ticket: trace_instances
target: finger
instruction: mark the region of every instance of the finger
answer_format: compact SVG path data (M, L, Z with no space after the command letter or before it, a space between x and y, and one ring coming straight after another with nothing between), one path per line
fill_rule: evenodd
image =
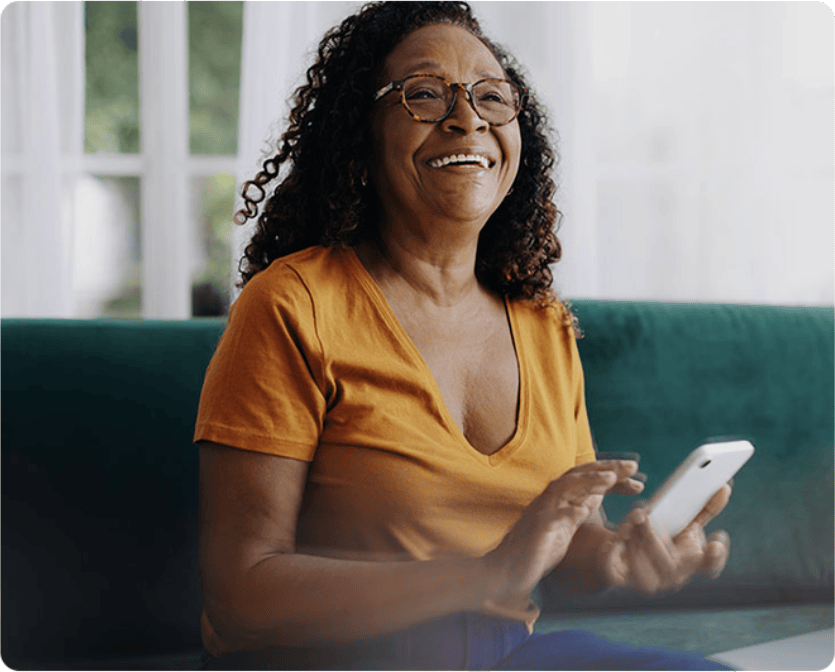
M601 565L604 576L609 586L614 587L623 587L628 585L629 576L628 567L629 567L626 556L626 545L619 540L606 541L601 549Z
M551 481L544 491L543 495L556 494L573 490L581 490L587 487L607 484L609 488L618 480L618 476L610 469L600 468L596 466L582 465L571 469L563 474L558 478Z
M662 575L672 575L675 571L676 565L675 550L670 540L656 531L646 511L638 509L634 511L635 522L635 533L647 557Z
M638 471L637 461L625 459L627 460L601 460L594 463L597 469L611 470L618 478L609 491L612 493L629 496L636 495L643 491L644 487L643 483L646 481L646 475Z
M611 492L620 495L630 496L640 494L644 489L644 483L633 478L626 478L615 483L615 485L611 488Z
M727 484L714 494L705 506L689 525L697 525L703 528L724 509L728 502L731 494L731 487Z
M590 494L604 494L618 482L618 476L613 470L593 469L572 470L550 483L546 491L558 497L581 498Z
M654 594L659 590L662 584L662 580L655 565L647 555L646 550L642 548L640 544L636 544L633 539L633 543L627 543L626 563L628 567L630 586L635 589L648 594Z
M625 541L631 539L634 533L634 529L637 523L641 520L636 511L639 511L646 502L645 500L637 500L633 506L632 510L619 524L616 531L619 538Z
M655 531L645 511L637 509L630 514L633 527L631 537L628 543L631 550L630 562L633 576L638 583L638 587L648 593L654 593L661 589L675 586L678 582L679 572L674 549L669 541Z
M708 538L704 550L704 558L699 569L700 572L709 576L714 579L720 575L726 565L730 549L730 537L726 532L722 531L713 532Z
M539 498L532 503L530 507L543 509L548 512L547 517L556 518L558 513L571 512L572 517L586 517L598 509L602 503L603 497L616 482L617 477L612 471L600 471L588 470L583 472L576 472L570 475L565 475L551 482Z
M601 460L592 462L580 466L587 467L615 472L621 478L633 476L638 473L638 462L633 460Z

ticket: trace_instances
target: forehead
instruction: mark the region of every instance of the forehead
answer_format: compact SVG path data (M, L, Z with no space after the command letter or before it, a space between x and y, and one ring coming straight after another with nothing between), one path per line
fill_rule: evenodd
M470 32L462 27L448 24L437 24L420 28L407 35L394 49L386 59L380 78L388 81L419 73L436 74L457 81L457 77L468 73L480 77L505 77L505 72L488 47Z

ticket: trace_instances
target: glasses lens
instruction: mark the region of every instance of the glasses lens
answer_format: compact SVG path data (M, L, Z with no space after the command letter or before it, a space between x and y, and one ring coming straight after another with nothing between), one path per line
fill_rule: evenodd
M413 115L424 121L435 121L445 116L452 105L453 92L440 78L419 76L410 78L403 83L403 99L407 108Z
M475 107L479 115L487 122L494 125L509 124L520 110L521 96L519 88L511 82L495 79L488 79L480 82L473 86L473 95Z

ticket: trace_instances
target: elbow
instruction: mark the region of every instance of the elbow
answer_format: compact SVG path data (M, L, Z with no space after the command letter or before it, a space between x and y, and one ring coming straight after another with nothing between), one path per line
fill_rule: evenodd
M275 556L271 556L272 562L261 561L250 567L237 566L233 568L210 567L208 563L202 563L200 571L204 602L204 622L201 626L204 645L210 653L216 656L242 651L254 651L295 642L292 636L298 615L287 600L276 597L286 592L277 588L276 581L282 574L281 568L275 566ZM269 577L265 581L265 571ZM285 554L278 553L279 558Z
M204 646L213 656L218 657L230 653L263 649L275 644L275 633L261 616L263 608L246 597L253 592L245 589L236 590L233 586L223 589L204 582L204 611L201 620L201 634Z
M201 622L201 637L205 648L215 657L235 652L260 649L269 646L266 626L259 614L264 610L261 606L253 603L249 596L258 592L247 585L247 571L220 571L218 567L210 568L201 562L200 575L204 606Z
M255 639L255 630L246 618L246 609L242 609L234 597L234 592L228 588L224 589L224 583L212 578L201 570L201 581L204 605L201 620L201 637L203 645L214 657L220 657L226 654L251 649Z

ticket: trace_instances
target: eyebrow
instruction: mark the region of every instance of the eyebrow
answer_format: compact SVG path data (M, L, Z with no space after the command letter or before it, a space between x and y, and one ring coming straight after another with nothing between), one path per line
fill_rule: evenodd
M412 65L403 76L410 76L416 74L436 74L443 71L443 67L436 61L430 60L423 60ZM479 79L498 78L505 78L506 74L502 71L497 75L495 71L481 70L475 73ZM448 80L450 79L445 75L437 75L443 77Z

